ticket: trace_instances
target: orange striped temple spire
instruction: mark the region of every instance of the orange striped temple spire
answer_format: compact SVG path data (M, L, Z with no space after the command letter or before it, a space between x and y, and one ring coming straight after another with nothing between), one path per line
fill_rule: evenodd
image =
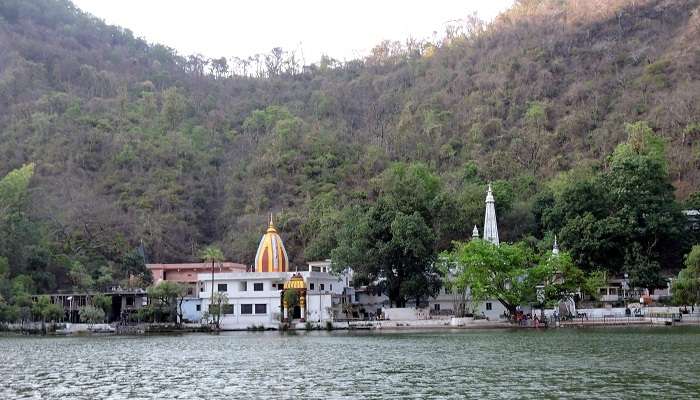
M255 258L255 272L284 272L288 271L289 262L286 250L282 240L274 226L272 213L270 213L269 220L269 225L266 232L262 237Z

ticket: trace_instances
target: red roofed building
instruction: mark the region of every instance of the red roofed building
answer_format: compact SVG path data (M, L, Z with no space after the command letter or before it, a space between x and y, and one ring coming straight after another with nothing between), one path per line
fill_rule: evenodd
M154 283L165 281L177 282L184 284L188 287L188 295L194 295L197 282L197 273L211 272L212 267L211 263L179 263L177 264L146 264L147 268L151 271ZM231 262L214 263L214 272L247 272L247 265Z

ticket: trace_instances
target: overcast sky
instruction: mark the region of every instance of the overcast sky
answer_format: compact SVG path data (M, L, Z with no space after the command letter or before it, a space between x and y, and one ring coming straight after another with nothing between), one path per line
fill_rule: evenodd
M400 0L359 0L349 1L315 0L243 1L223 0L73 0L78 7L111 24L131 29L134 33L150 42L168 45L184 55L198 53L211 57L245 57L258 53L267 53L274 47L282 47L286 50L301 50L306 64L317 61L323 53L340 60L352 59L367 55L372 47L383 40L403 40L410 37L420 39L432 37L434 31L443 32L449 22L463 18L476 11L481 19L489 20L510 6L514 0L434 0L430 1Z

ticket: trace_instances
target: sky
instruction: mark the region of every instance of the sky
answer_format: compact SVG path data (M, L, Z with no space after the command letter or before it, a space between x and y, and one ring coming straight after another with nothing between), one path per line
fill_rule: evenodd
M317 62L323 53L339 60L348 60L366 56L372 48L383 40L425 39L444 32L446 26L475 12L481 19L490 20L512 4L514 0L434 0L430 1L402 0L360 0L348 1L326 0L260 0L254 1L222 0L73 0L76 6L111 24L127 28L151 43L159 43L173 48L183 55L198 53L208 57L245 57L258 53L268 53L274 46L294 51L302 56L305 64Z

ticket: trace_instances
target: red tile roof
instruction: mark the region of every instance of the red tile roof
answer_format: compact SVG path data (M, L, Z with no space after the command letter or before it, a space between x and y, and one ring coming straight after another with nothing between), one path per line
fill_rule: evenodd
M146 264L147 268L151 270L157 269L168 270L211 270L211 263L183 263L167 264L161 263L159 264ZM240 272L245 272L247 268L244 264L229 262L223 262L221 263L214 263L215 269L225 269Z

